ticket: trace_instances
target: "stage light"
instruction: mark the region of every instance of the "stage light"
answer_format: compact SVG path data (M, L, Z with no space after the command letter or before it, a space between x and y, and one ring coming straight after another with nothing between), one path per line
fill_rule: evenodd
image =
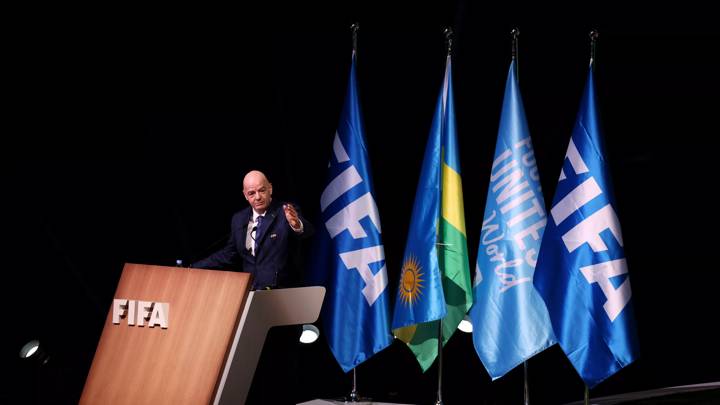
M463 319L459 324L458 327L459 330L466 333L472 333L473 329L473 326L468 315L465 315Z
M41 365L46 364L49 360L49 356L41 346L39 340L33 339L24 345L21 349L19 354L21 358L31 360L37 361Z
M311 324L304 324L302 327L302 333L299 339L301 343L307 344L315 342L319 336L319 332L318 328Z

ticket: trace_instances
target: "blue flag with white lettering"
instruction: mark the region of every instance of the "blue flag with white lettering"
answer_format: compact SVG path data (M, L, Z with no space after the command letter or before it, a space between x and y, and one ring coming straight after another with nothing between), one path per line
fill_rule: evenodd
M494 159L491 171L484 216L482 224L474 284L474 304L469 313L473 326L473 342L480 359L493 380L502 376L524 361L555 343L548 313L544 303L532 283L535 266L547 218L534 152L515 73L515 61L512 61L508 74Z
M546 303L556 336L563 350L587 386L592 388L637 358L638 346L631 296L632 296L621 231L609 171L606 160L595 104L593 72L591 67L576 121L561 171L537 262L534 284Z
M324 285L327 290L322 312L323 324L330 348L342 369L347 372L391 344L393 338L390 332L389 303L384 249L381 239L381 225L374 195L357 90L355 63L355 51L353 51L349 82L345 102L333 143L326 185L321 196L320 207L323 224L316 237L315 253L313 258L312 281Z

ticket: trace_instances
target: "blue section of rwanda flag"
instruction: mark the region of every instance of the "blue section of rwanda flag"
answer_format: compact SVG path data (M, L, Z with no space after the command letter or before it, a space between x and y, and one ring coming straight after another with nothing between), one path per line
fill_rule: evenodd
M333 145L333 151L329 166L327 183L321 197L321 208L324 225L318 233L315 247L312 282L326 286L327 292L322 313L323 323L330 348L339 364L346 373L389 345L392 341L389 325L389 299L387 289L387 274L379 215L375 201L357 92L355 57L354 51L346 99Z
M441 98L437 104L435 114L426 148L419 181L416 192L403 262L400 282L393 316L392 329L423 323L443 318L446 314L446 310L437 253L438 223L440 212L440 184L441 132L443 117L443 103Z
M438 341L440 330L437 320L442 318L442 340L444 344L449 340L472 303L462 190L453 103L451 59L448 55L444 83L438 100L434 118L427 145L420 179L417 189L393 319L393 329L397 337L407 343L424 372L430 367L438 353Z
M591 67L553 201L538 260L534 283L546 303L558 342L588 387L592 388L636 359L638 348L631 297L632 296L619 220L616 214L609 171L604 158L604 148L596 112L593 75Z
M512 61L508 74L494 160L492 167L479 246L474 289L474 304L469 313L473 324L473 342L480 359L493 380L499 378L522 362L555 343L548 313L544 303L532 283L535 266L546 221L546 213L533 148L515 73L515 62Z

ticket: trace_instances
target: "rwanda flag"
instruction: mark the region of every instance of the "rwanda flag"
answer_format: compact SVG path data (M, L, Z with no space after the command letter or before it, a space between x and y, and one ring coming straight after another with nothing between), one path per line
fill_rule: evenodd
M354 50L345 103L333 144L326 185L320 200L321 215L324 225L318 232L313 260L314 283L325 285L327 292L322 312L323 323L331 351L342 368L346 373L392 343L389 319L389 297L384 249L381 238L381 226L373 189L357 90Z
M442 319L443 345L447 342L472 304L472 298L459 161L453 102L451 59L448 54L444 82L436 107L415 199L404 257L392 325L393 331L398 338L406 342L415 355L423 371L429 368L438 354L438 320Z
M502 376L524 361L555 343L548 313L544 303L532 283L534 270L547 217L533 148L516 77L514 60L510 66L508 74L494 160L491 171L483 223L481 229L474 289L474 303L469 315L473 324L473 342L480 359L493 380Z
M595 105L593 72L591 67L578 114L566 154L544 234L533 283L546 303L555 333L563 350L588 387L592 388L636 359L638 348L631 297L632 296L619 220L616 214L613 192Z

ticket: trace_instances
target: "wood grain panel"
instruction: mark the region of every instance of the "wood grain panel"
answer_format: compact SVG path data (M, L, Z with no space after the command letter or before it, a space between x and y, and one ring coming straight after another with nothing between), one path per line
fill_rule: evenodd
M133 264L126 264L114 298L169 303L168 328L129 326L124 318L119 325L112 324L112 303L79 404L210 404L243 304L248 294L249 274L243 273Z

